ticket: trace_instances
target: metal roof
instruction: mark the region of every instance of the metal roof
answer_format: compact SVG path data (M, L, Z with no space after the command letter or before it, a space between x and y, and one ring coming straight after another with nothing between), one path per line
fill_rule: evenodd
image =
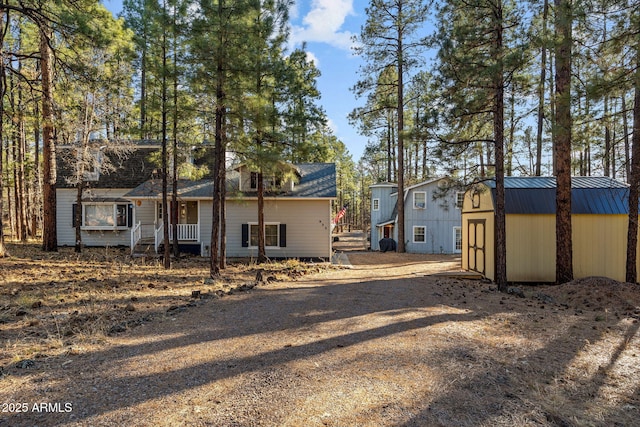
M556 189L556 177L544 177L536 176L534 177L505 177L505 189ZM586 176L575 176L571 178L572 188L594 189L597 188L605 189L612 188L628 188L627 184L621 182L609 177ZM495 180L491 179L484 182L488 187L495 188Z
M572 214L628 214L628 186L624 183L620 182L608 177L572 177ZM505 214L555 214L556 210L555 194L556 183L555 177L505 177ZM492 196L495 202L495 181L491 180L484 183L492 189Z

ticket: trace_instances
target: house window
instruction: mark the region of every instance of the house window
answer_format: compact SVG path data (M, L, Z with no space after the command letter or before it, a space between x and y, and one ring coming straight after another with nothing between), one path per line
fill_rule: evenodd
M461 253L462 251L462 228L458 226L457 227L453 227L454 235L454 252L457 253Z
M83 151L78 151L77 161L78 167L83 167L83 181L93 182L98 181L100 177L100 172L103 162L103 154L101 150L87 149L84 155L82 155Z
M265 224L264 230L265 232L265 247L279 247L279 224ZM250 224L250 240L249 247L258 247L258 234L259 228L257 224Z
M425 209L426 207L426 193L424 192L414 192L414 199L413 197L414 203L414 209Z
M424 226L414 226L413 229L413 242L416 243L425 243L426 241L426 227Z
M282 187L282 177L280 176L270 175L272 176L263 176L263 185L265 189L276 189ZM250 172L250 190L258 190L258 172Z
M378 211L379 209L379 199L373 199L372 202L372 210L374 211Z
M265 246L273 248L285 248L287 245L287 239L286 224L268 223L265 226ZM258 226L256 223L250 224L242 224L241 233L242 233L241 242L242 247L249 247L256 248L258 245Z
M126 204L83 204L83 227L89 229L115 228L118 227L128 227L129 221L129 206Z
M456 208L458 209L462 209L463 206L465 193L463 192L456 192Z

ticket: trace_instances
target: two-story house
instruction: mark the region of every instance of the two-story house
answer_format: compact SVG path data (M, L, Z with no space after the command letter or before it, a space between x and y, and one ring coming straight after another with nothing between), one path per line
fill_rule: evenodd
M412 253L449 254L460 253L462 248L461 215L461 209L464 193L450 188L450 181L446 178L435 178L405 188L403 197L405 218L404 224L405 236L405 247L407 252ZM398 223L397 207L398 193L397 184L393 183L383 182L371 186L371 226L370 237L372 250L380 250L379 241L384 238L398 239Z
M163 244L162 197L161 181L150 159L157 147L140 146L110 174L98 177L84 193L81 208L76 205L76 189L60 178L57 191L58 203L57 213L58 239L59 245L73 245L75 241L75 228L74 213L76 209L82 209L81 231L83 244L87 246L128 246L132 248L144 241L153 245L156 251ZM333 163L314 163L292 164L282 162L279 172L265 178L265 203L264 207L266 246L266 253L269 258L331 258L331 225L332 203L336 196L336 169ZM226 250L229 257L251 257L257 255L258 214L256 172L243 165L227 172L226 225ZM191 180L181 179L178 183L177 197L178 223L178 240L182 250L206 256L210 253L213 210L213 183L211 179ZM169 185L169 199L172 192Z

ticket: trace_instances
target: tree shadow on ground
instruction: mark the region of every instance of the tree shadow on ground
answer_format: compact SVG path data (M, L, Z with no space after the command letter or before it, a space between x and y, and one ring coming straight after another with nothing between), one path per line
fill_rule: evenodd
M495 357L489 360L476 358L473 343L460 342L459 347L433 359L438 360L464 361L468 369L458 374L456 386L439 396L423 396L422 409L414 412L408 421L394 424L398 427L437 426L458 427L538 425L570 427L586 425L601 426L628 426L637 424L640 414L640 387L635 380L640 372L637 363L626 361L621 370L632 368L624 374L628 384L635 384L633 390L603 390L607 388L615 388L620 373L613 373L624 352L633 360L637 355L640 322L632 322L620 327L617 344L612 351L608 360L593 360L598 356L589 356L591 346L607 339L613 332L608 328L596 328L593 321L585 317L576 320L575 324L568 330L559 332L558 337L536 351L526 352L509 350L497 351ZM578 335L581 339L572 339L572 334ZM629 345L635 339L635 346ZM586 359L581 364L580 358Z
M154 325L146 325L137 332L149 336L155 335L161 327L169 337L151 341L131 345L117 346L74 357L64 369L42 374L38 382L51 382L59 385L45 394L37 394L38 398L53 402L73 402L75 410L68 414L13 414L4 418L11 426L86 420L109 411L113 411L236 376L347 347L444 322L463 322L477 319L469 313L424 315L421 311L431 306L428 301L402 299L403 289L389 287L385 280L327 286L295 287L278 290L258 289L250 293L214 301L177 315L184 324L198 311L207 324L198 324L176 336L179 331L172 325ZM180 347L225 345L235 338L252 335L274 336L282 332L293 331L303 335L317 325L353 320L355 325L361 317L374 313L384 315L384 322L379 326L334 332L323 338L308 340L300 344L285 340L280 343L280 347L240 357L228 356L218 357L214 355L207 361L163 372L129 376L123 371L117 378L111 374L132 358L140 358ZM49 360L49 366L60 366L66 362L67 358ZM145 390L145 393L126 395L128 389ZM275 313L281 313L282 318L267 320ZM95 374L88 375L81 367L89 367ZM405 286L423 286L420 282ZM22 396L4 396L14 400Z

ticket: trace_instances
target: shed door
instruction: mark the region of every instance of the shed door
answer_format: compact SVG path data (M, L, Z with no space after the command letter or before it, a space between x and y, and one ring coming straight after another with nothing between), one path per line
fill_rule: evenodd
M485 274L485 249L486 245L485 234L485 219L470 219L468 222L468 246L467 250L468 254L468 266L469 270L478 272L484 276Z

